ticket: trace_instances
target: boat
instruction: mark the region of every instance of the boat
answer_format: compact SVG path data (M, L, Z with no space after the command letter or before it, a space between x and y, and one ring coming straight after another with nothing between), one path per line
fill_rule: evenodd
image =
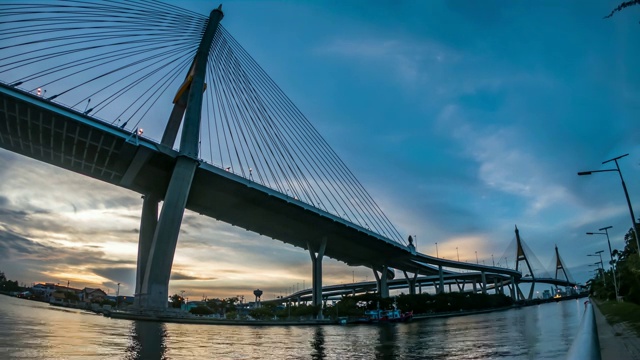
M413 316L413 311L403 313L398 309L386 310L382 310L379 309L375 310L366 310L364 316L355 321L355 323L384 323L403 322L407 322L411 320Z

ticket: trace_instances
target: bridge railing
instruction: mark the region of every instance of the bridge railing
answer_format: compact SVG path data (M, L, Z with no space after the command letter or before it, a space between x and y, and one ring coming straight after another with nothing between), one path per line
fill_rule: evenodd
M595 317L592 305L590 301L585 301L585 309L579 328L578 332L567 355L567 360L601 360L599 341Z

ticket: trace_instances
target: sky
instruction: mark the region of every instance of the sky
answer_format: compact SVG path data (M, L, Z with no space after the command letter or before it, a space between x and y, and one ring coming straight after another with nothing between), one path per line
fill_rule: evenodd
M543 265L551 263L555 244L576 281L585 282L595 258L586 256L607 248L606 236L584 234L610 225L611 247L621 249L631 222L619 177L614 172L577 177L577 171L611 168L601 162L628 153L619 163L632 201L640 218L640 53L640 7L633 7L604 20L617 1L510 2L438 1L375 1L283 2L225 1L223 24L303 112L361 182L403 236L416 235L419 252L437 256L465 261L491 263L493 258L515 257L514 226ZM113 294L119 282L121 295L134 293L138 231L142 204L139 194L0 150L0 268L8 277L25 283L48 282L105 288ZM311 284L311 262L307 251L186 211L174 261L170 293L184 292L192 299L241 295L251 299L253 289L262 288L265 300ZM323 283L327 285L373 279L372 270L327 259L323 263ZM215 4L210 1L180 1L178 5L207 16Z

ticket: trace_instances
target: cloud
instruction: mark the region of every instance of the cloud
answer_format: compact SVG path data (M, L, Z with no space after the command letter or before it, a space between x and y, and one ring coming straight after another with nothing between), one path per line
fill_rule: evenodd
M437 72L446 64L449 66L460 61L461 55L452 49L433 41L422 39L420 41L396 38L359 37L361 38L337 38L317 48L315 52L320 55L338 57L350 60L353 66L362 67L381 73L391 73L383 78L394 78L404 85L412 87L419 84L435 80Z
M188 280L207 281L216 280L216 278L214 277L202 277L190 275L174 270L173 270L171 274L171 280Z

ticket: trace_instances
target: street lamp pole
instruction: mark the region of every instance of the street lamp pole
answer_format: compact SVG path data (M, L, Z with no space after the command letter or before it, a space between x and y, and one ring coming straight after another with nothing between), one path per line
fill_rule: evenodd
M436 257L438 258L439 257L438 252L438 245L437 247L438 243L436 242L435 241L436 251Z
M117 283L116 300L116 309L120 308L119 307L119 288L121 283Z
M596 262L596 264L599 264L601 268L603 277L603 281L606 288L606 278L604 272L604 268L601 254L605 251L603 250L599 250L601 251L596 251L595 254L589 254L586 256L597 256L601 259L600 260L599 262Z
M613 259L612 250L610 242L610 239L608 235L608 229L612 228L612 226L606 226L608 227L600 228L599 231L603 231L604 229L604 233L587 232L586 234L589 235L599 234L602 235L606 235L608 243L610 258L611 259L610 264L612 266L613 272L614 287L615 289L616 301L617 301L619 293L616 276L616 268L615 263Z
M457 259L458 263L460 261L459 256L458 247L456 247Z
M632 229L634 233L636 240L636 244L638 248L638 253L640 257L640 240L637 233L635 216L633 210L626 185L619 167L617 160L624 157L628 156L630 154L625 154L615 158L602 162L602 164L608 163L612 161L617 165L615 169L596 170L590 171L578 172L578 176L589 175L596 172L604 172L617 171L620 177L622 185L625 195L631 218L632 222Z

